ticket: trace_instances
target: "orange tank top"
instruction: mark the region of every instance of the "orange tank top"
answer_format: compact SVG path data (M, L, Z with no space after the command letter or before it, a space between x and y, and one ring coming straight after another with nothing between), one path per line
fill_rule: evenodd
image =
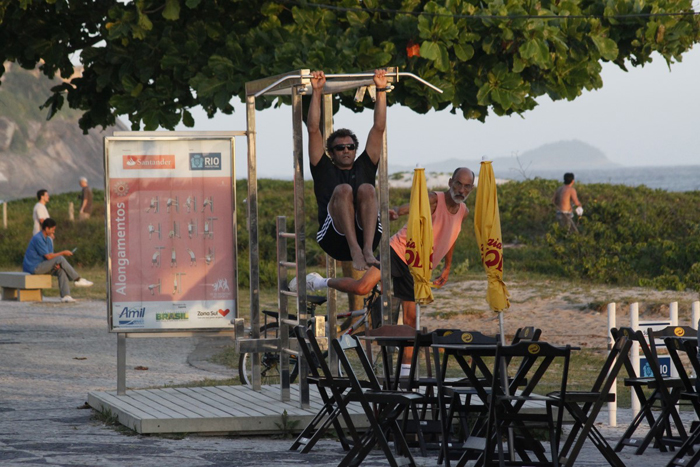
M461 225L467 209L465 203L460 203L458 211L454 214L449 212L446 205L444 192L436 192L437 198L437 205L435 211L431 215L433 230L434 245L433 246L433 267L436 267L439 263L446 255L456 240L461 230ZM401 230L391 237L390 246L405 263L407 225L404 225Z

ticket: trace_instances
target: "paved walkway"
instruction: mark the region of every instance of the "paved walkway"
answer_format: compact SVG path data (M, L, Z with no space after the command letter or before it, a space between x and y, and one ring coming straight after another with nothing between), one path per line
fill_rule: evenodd
M291 441L283 439L186 436L182 439L124 434L93 419L94 411L85 408L87 393L94 390L114 390L116 386L116 335L108 333L105 301L87 301L65 305L51 299L41 303L24 303L0 301L0 466L125 466L160 467L174 465L183 466L294 466L303 465L336 466L343 456L334 440L321 441L311 454L303 455L288 451ZM204 362L206 357L226 343L226 339L162 338L158 339L132 339L127 341L127 384L129 388L157 387L207 378L218 379L234 376L231 370ZM650 448L643 456L635 456L628 447L621 456L627 465L637 467L656 467L666 465L671 455ZM593 446L587 442L577 464L583 466L607 465ZM627 409L618 413L619 428L610 428L601 423L598 428L610 439L617 439L632 416ZM387 465L380 452L374 452L362 466ZM416 458L418 464L428 466L436 465L436 457ZM607 423L607 413L598 419ZM148 370L134 370L145 366Z

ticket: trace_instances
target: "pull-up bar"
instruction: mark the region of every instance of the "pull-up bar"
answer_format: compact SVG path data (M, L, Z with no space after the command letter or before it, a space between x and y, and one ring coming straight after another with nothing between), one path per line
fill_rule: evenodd
M259 97L288 79L310 79L314 76L310 74L301 74L299 75L287 75L281 78L254 94L254 97ZM399 72L397 71L393 73L387 73L387 77L396 77L396 82L398 82L400 76L413 78L439 93L444 93L441 89L435 86L414 74L407 72ZM325 75L326 78L335 79L360 78L370 78L374 77L374 73L347 73L345 74L329 74Z

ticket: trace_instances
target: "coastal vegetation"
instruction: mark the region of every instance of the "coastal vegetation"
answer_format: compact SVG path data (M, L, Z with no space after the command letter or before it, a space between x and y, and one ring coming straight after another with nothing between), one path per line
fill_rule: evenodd
M559 278L611 285L642 286L674 290L700 290L700 192L669 192L641 187L601 184L576 185L585 213L577 221L579 234L567 234L556 223L551 197L559 182L551 180L536 179L501 184L498 189L505 258L505 280L516 275ZM95 208L91 219L81 222L69 222L68 205L77 201L77 193L53 194L48 209L60 226L56 241L56 249L79 248L75 261L79 267L103 268L105 261L104 191L95 190ZM277 216L286 216L287 230L293 232L293 182L261 178L258 183L259 195L259 235L261 288L276 287L276 259L275 224ZM19 270L31 232L31 213L36 198L27 198L7 203L8 229L0 228L0 268ZM482 272L471 215L465 222L455 249L452 271L454 278ZM249 253L245 198L247 191L247 180L237 180L239 287L248 287ZM314 240L317 229L316 208L311 182L307 182L305 188L305 221L307 266L320 270L325 269L325 256ZM409 188L390 189L390 206L409 201ZM393 234L406 221L403 217L389 226ZM473 215L475 193L466 202ZM293 242L289 242L289 259L294 257Z

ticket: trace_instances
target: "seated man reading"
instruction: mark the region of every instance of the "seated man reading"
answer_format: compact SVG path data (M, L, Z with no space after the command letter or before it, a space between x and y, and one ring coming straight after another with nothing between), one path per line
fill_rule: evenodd
M345 129L336 130L327 139L325 148L320 128L321 104L326 77L322 71L314 71L311 81L313 92L308 114L307 125L309 136L308 145L310 168L314 183L314 190L318 205L319 230L317 240L322 249L333 258L340 261L351 261L356 270L365 270L378 263L373 253L379 242L381 230L375 186L375 179L383 144L383 137L386 125L386 90L387 82L385 70L376 70L373 80L377 90L374 112L374 122L369 134L365 151L356 158L358 139L352 131Z
M46 218L41 225L41 231L32 237L26 250L23 262L23 271L32 274L50 274L58 277L60 293L62 302L76 302L70 295L69 281L75 281L75 285L79 287L90 287L93 283L81 277L68 262L65 257L69 257L74 254L68 249L54 254L53 239L56 229L56 222L50 218Z

